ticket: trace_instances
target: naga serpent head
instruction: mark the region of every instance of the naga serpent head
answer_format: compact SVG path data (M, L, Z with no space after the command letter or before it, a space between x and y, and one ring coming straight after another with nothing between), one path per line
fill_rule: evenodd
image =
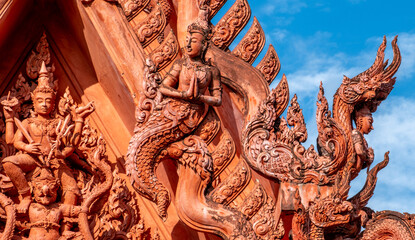
M345 102L352 105L365 104L370 110L372 112L376 111L377 106L387 97L393 88L396 77L393 77L400 65L401 61L401 56L400 51L397 45L397 35L392 42L393 53L394 55L392 63L388 66L388 60L384 61L384 53L386 46L386 37L383 38L383 41L378 50L375 61L371 67L365 71L352 78L344 77L341 85L336 94Z

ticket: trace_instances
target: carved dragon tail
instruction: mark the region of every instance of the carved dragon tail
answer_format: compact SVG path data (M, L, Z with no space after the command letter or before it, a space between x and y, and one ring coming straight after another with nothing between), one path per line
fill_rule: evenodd
M78 217L78 221L80 230L85 240L92 240L94 239L92 235L89 227L88 218L88 211L91 205L103 194L110 190L113 181L113 177L112 173L111 168L105 161L105 145L104 140L100 137L97 148L94 150L92 158L89 158L97 168L104 172L105 176L105 182L95 187L93 190L83 202L82 205L82 209L85 210L81 212Z
M0 240L9 240L12 238L15 225L16 217L15 207L12 200L2 193L0 193L0 203L1 207L5 209L7 218L7 222L6 223L4 232L0 235Z

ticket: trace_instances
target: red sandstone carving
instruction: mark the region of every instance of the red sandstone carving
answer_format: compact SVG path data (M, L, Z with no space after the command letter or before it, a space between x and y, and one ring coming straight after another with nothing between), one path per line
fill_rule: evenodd
M251 64L255 61L256 58L262 50L264 46L265 42L265 35L257 19L254 17L253 24L244 37L237 46L233 49L232 53L243 60Z
M376 213L365 207L374 191L378 172L388 164L389 156L373 167L374 155L364 136L370 132L373 119L371 115L391 91L401 59L396 39L392 42L395 57L389 66L384 60L385 40L380 47L374 65L366 71L351 79L345 77L335 96L331 113L321 85L317 99L317 145L306 148L302 146L308 135L303 115L296 94L290 99L287 79L284 75L278 87L270 92L268 86L279 72L281 65L275 50L271 45L266 55L255 69L251 64L264 46L264 35L257 20L231 54L228 47L249 20L250 10L246 0L238 0L213 29L212 35L208 30L211 26L210 20L224 4L225 0L197 1L110 0L104 1L81 0L86 4L68 1L42 3L35 9L49 8L64 14L48 14L54 20L34 19L34 25L47 29L33 51L29 49L35 39L11 41L2 35L1 48L11 52L10 59L19 59L12 68L3 60L0 71L5 77L1 84L4 113L0 113L0 148L2 158L8 157L0 166L0 239L176 239L216 239L211 233L227 239L378 239L386 237L397 239L414 239L414 215L384 211ZM56 105L45 124L32 115L44 111L31 97L32 91L45 85L37 85L36 79L62 79L49 83L54 96L59 83L62 91L57 91L59 101L43 105ZM19 2L15 0L2 7L1 32L13 36L23 28L8 20ZM350 183L364 167L368 169L367 182L358 194L349 198ZM40 157L25 154L11 146L17 126L21 139L34 152L44 149ZM20 202L15 179L22 175L10 170L9 162L15 162L31 188L29 194L22 190ZM92 110L89 104L79 107L81 100L87 103L93 99L97 104L96 113L82 123L76 116ZM22 168L21 158L44 160L30 172ZM136 119L130 113L134 100L137 105ZM100 131L108 137L110 145L107 150ZM54 174L60 169L66 169L67 178ZM174 164L165 164L155 172L163 160L174 160ZM125 163L124 152L131 137L131 141ZM133 186L126 179L124 162ZM54 42L47 42L46 35L53 35ZM186 41L186 26L192 22ZM210 37L215 46L207 47ZM34 7L29 1L21 6ZM80 194L68 194L68 188ZM137 128L130 133L135 120ZM280 116L287 108L287 117ZM106 116L106 109L113 110ZM46 66L40 69L43 60Z
M154 63L159 71L165 68L177 55L179 50L179 46L178 45L177 40L173 32L170 32L169 34L160 46L153 51L150 55L150 58Z
M266 81L270 84L278 74L280 70L281 66L278 56L273 46L271 45L270 45L266 54L259 64L258 64L256 68L263 74Z
M249 5L246 0L237 0L232 7L222 18L213 30L213 36L211 42L216 46L222 49L226 49L232 42L238 34L243 28L247 23L249 19L251 14Z
M166 24L166 18L161 8L162 7L156 7L148 16L145 20L140 23L139 25L135 26L135 31L137 35L138 39L143 46L144 47L145 47L153 41L158 35L161 31L163 31Z

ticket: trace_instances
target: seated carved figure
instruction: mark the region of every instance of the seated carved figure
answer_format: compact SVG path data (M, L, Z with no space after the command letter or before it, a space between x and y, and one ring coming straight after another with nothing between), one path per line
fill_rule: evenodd
M65 204L55 203L57 198L57 192L59 188L59 181L46 169L38 169L38 170L34 177L31 183L33 191L34 202L29 206L28 213L30 222L28 225L30 230L28 239L33 240L41 239L46 240L66 239L76 234L68 231L63 232L61 238L60 230L60 222L63 217L77 217L82 208L80 206L76 206L69 204Z
M25 175L37 168L49 168L53 173L61 182L63 193L63 203L75 205L80 192L70 169L63 160L72 154L79 142L84 119L95 110L91 102L85 107L75 109L66 117L65 121L53 115L54 104L56 97L56 90L51 87L49 76L44 63L39 74L38 85L32 94L35 116L26 119L21 122L14 117L14 112L8 99L2 102L4 106L4 112L6 120L6 141L14 146L19 152L15 155L7 157L2 162L5 171L18 191L20 198L20 203L17 207L17 210L22 213L27 212L31 202L31 194L29 185ZM68 126L70 114L75 121L74 125ZM14 121L19 129L14 134Z
M127 173L131 176L133 186L139 193L157 203L160 217L165 219L167 207L170 201L168 192L155 176L154 171L158 163L156 157L160 150L181 139L195 130L206 114L209 106L220 106L222 101L222 93L219 70L209 62L205 60L205 54L208 47L209 35L209 28L200 23L196 22L189 25L186 40L186 45L183 51L184 55L182 59L176 60L159 87L160 93L165 97L154 109L147 121L138 126L135 130L135 134L131 139L127 155L126 164Z
M356 129L353 129L352 134L353 143L355 151L357 155L356 167L359 172L363 168L369 167L372 162L373 162L374 158L374 152L372 148L368 147L367 141L365 139L363 135L369 133L373 128L372 124L373 120L372 115L370 111L367 107L364 107L359 110L355 112L355 117Z

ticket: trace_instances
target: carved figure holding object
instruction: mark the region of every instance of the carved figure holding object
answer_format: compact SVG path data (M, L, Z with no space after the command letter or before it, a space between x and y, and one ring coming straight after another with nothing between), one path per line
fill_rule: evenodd
M5 158L2 163L6 173L19 193L20 202L17 206L17 212L26 213L32 200L28 181L24 175L38 168L49 168L59 179L62 185L63 194L62 198L64 203L73 205L76 204L80 192L70 169L63 160L72 154L80 141L83 124L86 117L94 111L94 106L92 102L84 107L78 108L73 110L64 122L58 117L54 116L53 112L57 93L55 88L52 86L44 61L39 74L38 85L32 94L32 98L35 115L21 121L14 117L13 109L10 105L13 100L8 99L3 102L6 119L6 137L8 144L12 144L20 153ZM70 118L75 119L73 125L69 125ZM14 123L19 128L14 133Z

